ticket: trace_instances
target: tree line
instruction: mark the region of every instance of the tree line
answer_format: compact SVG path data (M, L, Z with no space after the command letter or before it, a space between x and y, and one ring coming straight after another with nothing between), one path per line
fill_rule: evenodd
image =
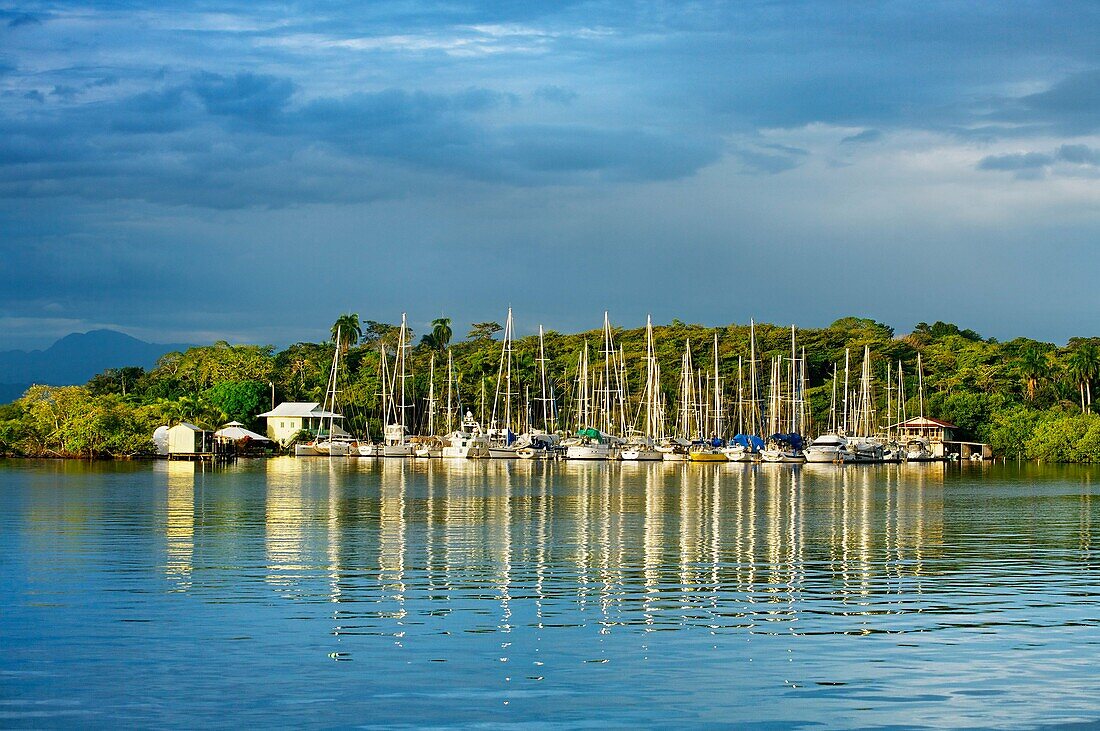
M392 356L398 344L399 326L346 313L337 318L326 341L296 343L284 349L222 342L164 355L153 369L123 368L101 372L83 386L33 386L18 401L0 407L0 452L11 455L96 457L140 454L151 450L150 435L158 425L185 420L211 428L234 419L262 432L258 415L280 401L322 401L334 350L341 352L340 405L350 432L377 439L381 432L381 351ZM926 415L955 423L969 439L990 443L998 457L1065 462L1100 462L1100 417L1091 397L1100 375L1100 338L1072 338L1064 347L1024 338L1001 342L949 323L918 323L910 333L899 336L888 326L870 319L846 317L824 328L798 329L798 346L806 350L807 398L815 429L826 427L834 368L850 351L854 374L867 346L876 383L880 423L885 423L887 368L894 385L899 361L906 377L905 409L910 416L917 414L917 355L923 364ZM420 338L410 337L408 355L411 376L406 383L414 428L426 422L430 364L435 359L435 394L444 397L447 353L454 363L453 399L480 416L483 392L491 407L500 357L499 322L472 323L460 340L450 318L438 318ZM681 355L690 344L696 368L713 370L712 337L719 335L718 366L732 419L739 359L747 374L751 329L746 323L712 327L675 321L654 327L662 388L670 404L675 402ZM594 361L600 358L601 329L575 333L545 332L546 368L567 429L572 389L581 350L587 346ZM646 336L642 327L613 331L626 363L628 387L636 401L642 387ZM516 339L513 355L513 383L518 394L529 386L533 399L539 387L538 340L534 335ZM790 326L756 324L757 361L790 354Z

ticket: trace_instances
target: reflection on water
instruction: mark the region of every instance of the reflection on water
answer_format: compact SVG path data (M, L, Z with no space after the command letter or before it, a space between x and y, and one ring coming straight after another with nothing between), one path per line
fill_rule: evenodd
M1080 695L1059 702L1059 719L1088 720L1100 714L1088 691L1100 689L1100 672L1076 659L1098 623L1094 576L1092 472L1086 469L927 464L861 467L665 463L615 465L493 461L465 462L280 458L221 467L181 462L126 466L4 465L3 547L15 604L1 637L17 650L0 667L25 698L38 696L24 672L41 672L35 653L52 646L60 658L95 658L117 682L134 672L117 649L156 654L165 671L189 678L166 686L162 708L155 681L141 712L108 703L102 720L188 726L194 718L171 710L168 695L188 697L217 723L217 703L203 694L225 672L240 672L237 692L258 702L276 688L324 709L285 708L287 721L305 724L523 722L554 708L563 723L623 723L674 717L692 697L696 722L819 722L827 726L876 725L991 726L1048 720L1025 700L990 709L986 696L1022 694L1033 701L1047 692L1037 678L1054 678ZM78 700L95 688L79 664L53 685ZM363 692L399 699L383 708L365 705ZM52 620L75 628L56 635L41 631ZM144 643L133 631L134 622L152 622ZM19 706L0 719L30 719ZM1005 673L1026 656L1028 671ZM40 601L46 584L55 600Z

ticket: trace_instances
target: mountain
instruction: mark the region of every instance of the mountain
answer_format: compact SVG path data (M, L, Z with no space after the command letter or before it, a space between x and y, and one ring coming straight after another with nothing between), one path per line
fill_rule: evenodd
M158 359L166 353L191 347L186 344L152 344L116 331L102 329L67 335L45 350L24 351L20 350L0 351L0 403L10 401L19 396L31 384L68 385L83 384L96 374L106 369L128 366L138 366L148 369L153 367Z

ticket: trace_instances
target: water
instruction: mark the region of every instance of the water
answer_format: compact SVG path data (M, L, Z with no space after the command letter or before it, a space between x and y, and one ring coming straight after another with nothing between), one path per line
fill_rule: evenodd
M708 464L628 465L281 459L214 467L181 463L0 462L0 727L467 725L661 726L1014 728L1100 720L1100 610L1093 539L1098 469L964 464L860 467Z

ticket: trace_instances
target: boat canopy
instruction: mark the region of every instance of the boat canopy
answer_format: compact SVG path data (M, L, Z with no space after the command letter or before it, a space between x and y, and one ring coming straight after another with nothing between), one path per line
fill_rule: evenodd
M753 435L737 434L731 441L753 451L759 451L765 447L765 443L759 436Z
M772 441L788 445L791 448L795 450L801 450L803 446L803 441L801 435L794 433L775 433L768 438Z
M578 429L576 436L585 437L593 439L600 443L603 443L604 439L602 432L600 430L590 427Z

